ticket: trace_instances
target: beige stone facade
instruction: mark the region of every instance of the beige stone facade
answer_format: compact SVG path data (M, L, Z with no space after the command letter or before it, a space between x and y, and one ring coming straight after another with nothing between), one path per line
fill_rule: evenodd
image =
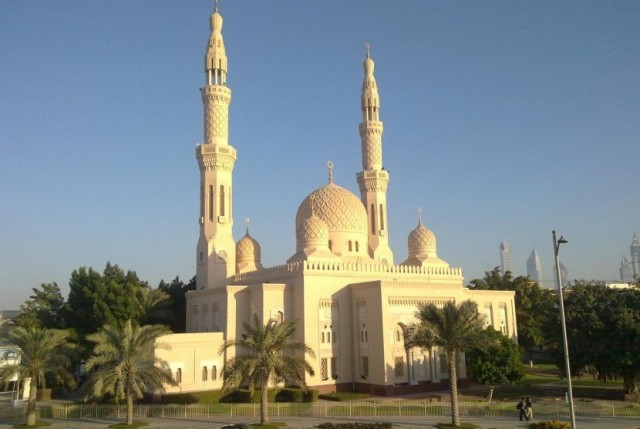
M262 320L298 320L297 339L309 345L317 354L311 361L316 373L306 380L309 385L322 391L357 390L380 394L425 390L441 386L442 380L447 378L446 361L439 350L405 349L401 329L414 321L418 304L474 300L488 323L517 341L513 292L472 291L464 287L462 272L438 257L436 235L418 219L418 226L408 232L407 259L396 264L389 242L386 193L390 175L382 166L382 144L383 124L380 119L378 86L374 76L374 64L367 45L361 98L362 120L359 126L363 169L356 176L360 197L335 183L330 162L328 182L303 198L292 226L296 228L296 250L284 264L273 267L263 267L260 260L260 245L248 232L236 243L233 239L232 174L237 152L228 143L228 109L232 93L226 85L227 61L222 34L222 18L216 8L211 18L211 35L205 58L205 85L203 89L205 142L195 149L200 171L200 236L197 246L197 290L187 293L187 334L176 334L164 338L172 350L158 350L158 354L170 363L174 376L180 372L181 386L169 388L168 392L209 390L221 387L220 370L228 356L217 354L224 340L239 337L243 332L243 325L257 313ZM464 359L461 355L460 376L466 378Z

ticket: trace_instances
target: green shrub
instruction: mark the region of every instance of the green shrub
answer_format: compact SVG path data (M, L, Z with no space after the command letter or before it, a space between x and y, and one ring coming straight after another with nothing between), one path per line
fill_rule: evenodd
M259 403L260 399L261 391L257 390L252 393L249 389L237 389L220 398L219 402L226 403ZM270 402L276 402L276 395L277 391L274 389L269 389L267 393L269 403Z
M320 394L319 398L324 400L341 402L342 401L348 401L364 399L370 397L370 395L366 393L354 392L333 392L335 393L324 394Z
M552 421L542 421L533 423L528 426L532 429L571 429L571 425L568 423L554 420Z
M209 391L194 392L162 395L162 403L169 404L191 404L195 403L204 404L223 402L222 399L227 395L220 390L211 390Z
M384 422L383 423L373 422L354 422L350 423L323 423L315 427L322 429L391 429L393 424Z
M318 398L318 390L305 390L298 388L285 388L278 391L276 395L276 402L295 403L312 402L316 402Z

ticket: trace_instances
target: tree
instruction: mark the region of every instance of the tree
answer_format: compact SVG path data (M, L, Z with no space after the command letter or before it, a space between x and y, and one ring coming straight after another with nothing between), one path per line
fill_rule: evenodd
M139 324L159 324L164 321L173 317L170 310L169 295L161 289L152 289L149 287L140 287L136 293L136 297L138 301L140 314L139 319Z
M640 290L634 288L618 290L608 288L603 284L588 284L576 281L565 293L565 311L568 342L570 350L570 363L572 375L580 375L586 366L592 366L596 369L599 379L604 381L621 376L625 393L637 393L636 381L640 375ZM552 351L558 367L564 369L564 364L562 344L558 334L556 334L555 346Z
M86 387L87 396L101 397L106 394L112 395L118 400L122 399L126 400L127 413L126 421L127 425L131 425L133 421L133 404L135 399L142 399L144 391L160 389L166 384L178 385L173 379L167 363L157 357L154 352L155 348L168 348L166 344L156 342L159 337L170 333L166 327L159 325L153 325L137 326L130 319L120 326L105 325L99 332L89 335L88 339L95 344L93 351L86 363L87 370L92 371Z
M523 379L524 375L524 371L522 367L522 356L519 347L510 339L500 332L488 327L485 331L485 343L482 348L472 348L466 353L467 371L470 379L476 382L490 386L488 402L491 402L493 393L495 386L502 385L510 385Z
M196 289L196 278L195 276L186 284L177 277L170 283L168 284L163 281L160 282L158 289L166 292L169 296L168 304L171 312L171 316L163 320L157 320L157 323L162 323L168 325L174 333L182 333L186 332L186 297L185 295L188 291Z
M557 312L556 307L557 300L552 291L548 289L541 288L537 282L533 282L527 277L521 276L514 278L509 271L503 274L498 266L490 271L486 271L483 279L475 279L470 282L469 288L477 290L511 290L515 292L516 320L518 328L518 344L529 353L529 359L533 350L548 347L549 335L559 328L556 317Z
M66 328L64 319L65 303L57 283L50 283L42 284L40 289L33 288L33 294L20 308L20 314L16 321L16 325L28 328L33 328L38 327L52 329L62 329Z
M245 332L240 339L226 340L220 350L220 355L233 346L246 353L237 355L226 361L223 371L223 389L233 389L247 384L251 392L256 388L261 390L260 413L260 424L265 424L269 422L267 389L270 384L284 382L290 385L296 385L306 387L305 373L314 374L313 369L305 358L306 354L314 357L313 351L306 344L292 340L297 326L295 321L284 321L280 323L274 320L269 320L266 325L262 325L256 314L252 324L243 323Z
M469 299L457 305L453 302L448 302L441 308L434 304L420 304L416 313L419 322L416 326L415 343L424 348L430 348L434 346L442 347L446 354L449 379L452 425L459 426L458 396L457 391L457 355L469 349L482 346L483 334L483 316L478 313L477 304Z
M163 300L169 298L164 292L150 289L147 283L140 280L134 271L125 272L119 267L108 262L102 274L90 268L82 267L72 272L70 282L70 290L67 302L68 313L67 317L69 326L74 328L82 337L97 332L103 325L118 326L128 320L141 325L157 316L156 310L161 309Z
M21 384L26 378L31 380L28 400L26 425L30 426L36 424L36 400L38 387L46 387L46 375L52 375L57 383L63 382L69 386L74 386L74 379L68 368L70 363L69 352L74 346L68 342L68 332L65 331L34 327L30 328L18 327L9 336L10 343L14 348L14 352L20 356L20 363L0 366L0 380L6 381L17 375L17 382Z

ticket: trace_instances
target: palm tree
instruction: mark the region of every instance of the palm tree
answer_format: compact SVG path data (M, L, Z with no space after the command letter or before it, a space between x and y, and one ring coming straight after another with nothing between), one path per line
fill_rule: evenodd
M476 303L467 299L458 305L453 302L448 302L441 308L433 304L420 304L416 316L419 320L413 341L423 348L438 346L443 348L446 354L450 389L451 417L453 426L459 426L459 416L457 394L457 354L472 348L482 346L483 336L483 316L479 314Z
M170 296L164 291L160 289L154 289L144 286L137 289L136 296L140 310L140 324L147 324L158 323L165 320L169 320L173 319L173 315L169 308L170 304Z
M70 366L69 351L75 347L68 340L69 335L67 331L42 328L33 328L18 327L8 335L9 342L20 359L18 363L0 366L0 380L7 381L17 376L17 383L21 383L30 378L30 386L27 410L26 425L30 426L36 424L36 406L37 390L39 386L46 387L46 375L52 375L57 383L63 382L69 386L75 386L73 375L66 369Z
M294 341L292 337L296 328L296 321L284 321L280 323L274 320L270 320L263 326L256 314L252 324L244 323L245 334L239 339L226 340L220 350L220 355L233 346L242 349L247 353L238 355L226 361L223 371L223 385L226 390L237 388L243 385L248 385L251 392L256 388L261 390L260 413L260 420L261 424L269 423L267 390L270 382L276 383L283 382L293 385L301 386L306 388L305 373L314 374L313 370L305 358L306 353L314 358L314 354L310 347L303 343Z
M108 325L103 326L102 330L96 333L88 335L87 339L95 344L92 354L86 362L87 370L96 369L91 375L86 390L88 396L100 397L106 394L111 394L117 399L125 399L127 408L127 425L131 425L133 421L133 407L134 399L141 399L145 390L162 389L164 384L177 385L166 362L156 357L154 352L155 348L169 348L164 344L155 342L159 337L171 333L168 329L161 325L147 325L139 327L128 320L121 328Z

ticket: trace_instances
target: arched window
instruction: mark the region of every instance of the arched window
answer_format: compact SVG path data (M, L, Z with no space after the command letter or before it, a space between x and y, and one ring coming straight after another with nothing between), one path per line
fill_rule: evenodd
M384 230L384 223L385 225L384 218L384 209L382 203L379 208L380 224L380 230Z
M206 366L203 366L202 369L202 381L207 381L208 377L208 370Z
M352 242L350 239L348 242L348 251L351 252L353 251L352 246Z
M176 371L176 375L175 380L177 383L181 383L182 381L182 369L180 368L179 367Z
M213 365L215 366L212 366L211 375L211 380L215 381L216 379L217 381L217 366Z
M225 216L225 190L223 185L220 185L220 193L219 197L220 199L219 203L220 207L220 214L221 216Z
M321 343L324 343L325 341L325 334L323 331L321 334Z
M213 185L209 185L209 214L209 221L213 221L214 217L214 189Z
M358 252L359 252L359 242L357 241L355 241L355 251Z
M375 209L374 204L371 204L370 209L371 227L371 233L374 234L376 233L375 220Z

